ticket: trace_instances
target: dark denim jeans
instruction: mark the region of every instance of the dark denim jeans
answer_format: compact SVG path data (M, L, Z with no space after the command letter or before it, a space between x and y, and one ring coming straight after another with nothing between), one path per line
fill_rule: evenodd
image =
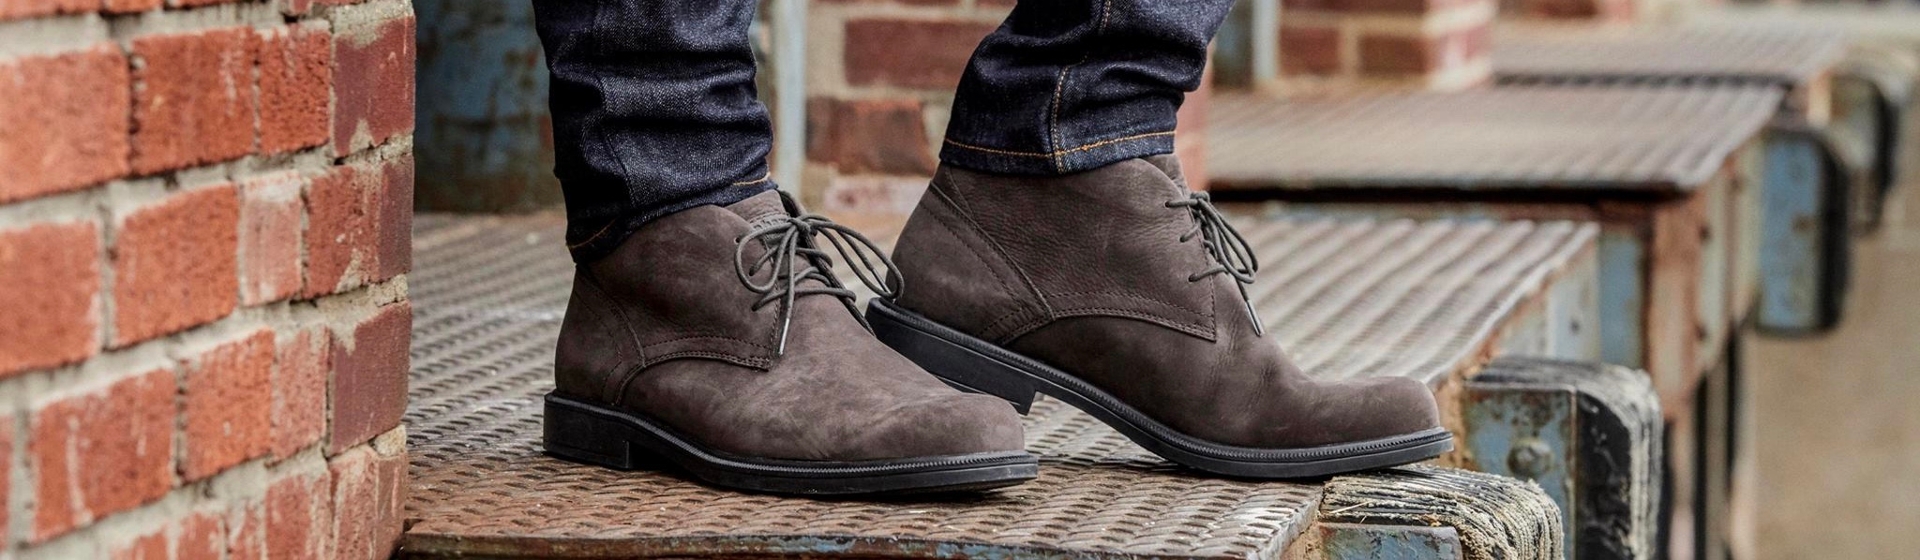
M772 188L765 159L771 148L771 120L755 95L754 66L748 33L757 0L532 0L552 77L551 96L557 165L569 212L568 242L577 260L587 261L609 252L643 223L662 215L703 204L729 204ZM1199 87L1208 43L1223 20L1233 0L1023 0L1002 25L981 42L960 81L940 158L947 164L980 171L1032 175L1066 174L1136 157L1172 152L1176 112L1186 93Z

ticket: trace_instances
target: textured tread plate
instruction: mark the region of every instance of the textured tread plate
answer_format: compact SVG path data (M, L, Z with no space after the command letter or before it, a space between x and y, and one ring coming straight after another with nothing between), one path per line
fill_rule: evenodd
M1772 88L1756 86L1702 86L1685 88L1516 86L1460 92L1282 100L1257 94L1217 95L1210 112L1209 171L1216 190L1421 189L1440 191L1514 191L1557 192L1598 191L1671 195L1691 191L1714 176L1732 153L1751 139L1776 112L1783 94Z
M1520 26L1503 29L1492 41L1493 74L1502 81L1542 79L1673 80L1740 82L1793 87L1807 84L1833 68L1845 54L1845 40L1837 34L1806 30L1725 29L1721 30L1642 28L1569 28L1565 26Z
M572 267L561 247L559 217L549 214L518 218L422 216L416 221L416 271L409 277L416 314L409 428L412 486L404 551L424 555L505 555L589 557L847 553L901 557L1047 554L1240 558L1275 558L1308 525L1323 495L1323 484L1238 481L1194 475L1162 462L1087 415L1048 399L1026 418L1029 449L1043 457L1039 480L991 493L918 500L874 501L793 499L716 490L672 476L578 466L539 453L539 396L550 389L553 342L566 301ZM1240 219L1240 226L1268 264L1253 291L1277 341L1294 347L1306 368L1326 376L1401 375L1432 380L1455 373L1486 352L1494 331L1577 252L1593 243L1594 228L1566 223L1433 222ZM889 246L898 226L867 229Z

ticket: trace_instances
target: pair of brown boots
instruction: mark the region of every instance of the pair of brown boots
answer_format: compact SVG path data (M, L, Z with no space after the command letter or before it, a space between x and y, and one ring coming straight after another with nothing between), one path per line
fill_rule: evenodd
M942 168L904 229L890 262L856 232L809 214L773 191L726 207L698 207L658 219L635 233L610 256L579 267L557 350L556 389L547 399L545 444L551 454L618 468L665 462L716 485L781 493L834 494L983 489L1017 484L1037 476L1038 460L1024 451L1019 416L1040 392L1086 411L1161 457L1201 471L1248 478L1306 477L1402 464L1436 456L1452 447L1426 386L1406 378L1319 381L1304 375L1262 331L1244 290L1255 268L1250 249L1202 196L1188 192L1173 156L1156 156L1063 177L1013 177ZM851 293L831 275L827 247L834 248L881 297L861 316Z

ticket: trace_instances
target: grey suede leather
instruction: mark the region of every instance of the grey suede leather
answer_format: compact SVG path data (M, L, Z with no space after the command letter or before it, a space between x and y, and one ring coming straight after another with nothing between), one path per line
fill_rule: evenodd
M784 219L788 214L776 192L768 192L727 207L701 206L665 216L640 229L607 257L579 266L557 349L556 394L649 417L713 449L741 456L778 459L840 461L887 459L1020 450L1023 446L1020 419L1002 400L953 390L873 338L838 299L822 294L797 298L785 354L777 354L780 303L750 309L758 296L741 284L733 265L736 239L749 231L749 224ZM766 248L750 244L749 260ZM764 280L775 272L767 269L755 280Z
M905 283L895 303L927 318L1050 365L1097 386L1157 420L1191 436L1229 445L1268 448L1307 447L1404 435L1439 426L1436 402L1425 385L1407 378L1367 378L1335 381L1311 379L1292 364L1274 338L1257 336L1232 278L1217 274L1189 282L1189 276L1213 266L1199 239L1179 240L1194 224L1188 212L1165 204L1189 196L1176 159L1155 155L1063 177L1001 176L942 166L905 228L893 254Z

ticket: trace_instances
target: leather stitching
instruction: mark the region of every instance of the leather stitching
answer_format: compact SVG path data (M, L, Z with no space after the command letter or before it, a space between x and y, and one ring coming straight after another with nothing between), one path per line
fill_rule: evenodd
M1048 294L1049 297L1097 296L1110 296L1143 301L1160 304L1203 317L1210 317L1211 313L1194 310L1180 304L1151 297L1125 292L1109 290L1105 291L1095 291L1069 292ZM1211 295L1211 289L1208 294Z

